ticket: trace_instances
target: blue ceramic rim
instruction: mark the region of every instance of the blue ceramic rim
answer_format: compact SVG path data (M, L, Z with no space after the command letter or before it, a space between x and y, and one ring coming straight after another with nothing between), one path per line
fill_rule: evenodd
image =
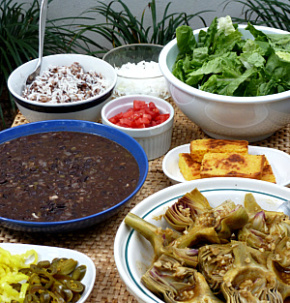
M53 113L64 113L75 112L91 108L95 106L99 105L105 101L110 97L112 93L114 88L112 88L112 89L102 96L100 97L96 96L96 98L90 101L80 101L73 103L65 103L54 105L36 102L34 103L29 103L24 101L20 99L12 93L16 103L17 103L21 106L30 110L38 112Z
M133 155L137 162L139 167L139 179L135 190L126 198L117 204L101 212L88 216L71 220L64 221L42 222L30 222L5 218L0 216L0 222L7 223L13 226L31 227L33 229L45 229L52 227L71 225L77 223L101 217L111 212L113 212L131 199L140 189L144 183L147 177L149 167L147 155L139 143L133 138L125 133L122 132L109 126L94 122L79 120L49 120L47 121L42 121L25 124L8 129L0 132L0 144L20 137L38 133L43 133L55 131L71 131L87 133L103 136L109 135L107 138L121 145L129 151Z

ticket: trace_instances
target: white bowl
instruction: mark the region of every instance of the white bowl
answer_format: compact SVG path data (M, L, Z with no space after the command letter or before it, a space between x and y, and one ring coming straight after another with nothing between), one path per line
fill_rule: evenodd
M110 101L102 108L101 115L102 119L102 123L118 129L129 135L135 139L143 148L148 158L148 160L152 160L162 156L169 150L171 143L172 134L174 118L174 109L170 103L160 98L152 96L142 95L129 95L117 98ZM153 101L161 113L169 113L170 115L168 119L163 123L153 127L145 128L141 129L137 129L122 127L116 125L110 122L108 119L121 112L124 112L133 107L133 101L136 100L144 101L147 103Z
M290 167L290 155L282 151L272 148L255 146L249 145L248 150L249 154L256 155L265 155L271 166L276 179L276 184L284 186L290 185L290 169L286 170L285 167ZM185 180L183 176L180 171L178 161L179 163L179 153L190 153L190 144L185 144L174 148L167 153L163 159L162 164L162 168L164 173L169 179L173 184L184 182L191 182L186 180Z
M290 195L290 189L267 182L242 178L215 178L215 180L206 179L198 180L177 184L162 190L146 198L131 210L131 212L151 223L166 229L167 225L164 218L156 219L166 212L164 211L186 193L196 188L207 198L211 206L216 207L226 200L230 199L237 204L243 204L244 198L246 193L252 193L261 207L267 210L276 210L279 205L289 199ZM123 221L119 227L115 238L114 247L114 256L116 265L120 276L129 291L139 302L146 303L164 303L146 288L140 281L141 277L149 267L152 261L154 253L150 243L144 238L127 226Z
M77 61L83 67L85 71L95 71L101 74L108 82L108 86L104 92L94 97L92 97L84 101L80 101L72 103L50 104L37 102L28 100L22 97L22 92L24 88L26 79L36 66L37 60L30 61L20 66L12 72L8 79L8 87L10 92L13 96L16 104L22 114L29 122L33 122L46 120L65 119L96 121L100 118L100 112L102 107L109 99L113 91L117 81L117 76L116 72L112 66L103 60L92 56L77 54L57 54L57 55L44 56L40 74L44 71L48 70L50 66L68 66Z
M165 46L161 52L159 58L160 68L167 81L169 90L175 103L188 118L200 127L205 133L214 138L221 139L236 139L247 140L250 142L261 140L268 137L281 128L290 123L290 91L280 93L266 96L250 97L235 97L219 95L202 91L186 84L175 77L172 73L172 68L177 56L179 52L176 39L174 39ZM262 31L267 34L290 34L281 30L260 26L256 26L257 29ZM246 25L239 25L239 29L243 34L245 38L252 38L251 34L245 30ZM197 38L200 29L193 32Z

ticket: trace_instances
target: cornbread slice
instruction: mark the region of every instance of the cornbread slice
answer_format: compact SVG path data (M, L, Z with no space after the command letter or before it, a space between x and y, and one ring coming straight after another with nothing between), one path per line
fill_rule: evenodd
M190 153L194 154L200 162L202 161L203 157L206 153L226 153L224 152L231 153L247 153L248 151L248 141L244 140L233 140L213 139L198 139L190 142Z
M200 172L201 178L216 177L240 177L256 179L261 179L263 171L264 166L266 159L264 155L253 155L241 153L206 153L203 158Z
M189 153L180 153L179 156L179 163L178 163L180 171L184 178L188 181L198 179L200 179L200 171L201 163L195 160L194 156L193 156Z
M266 159L263 170L261 180L270 182L275 183L276 183L276 179L271 166L267 158Z

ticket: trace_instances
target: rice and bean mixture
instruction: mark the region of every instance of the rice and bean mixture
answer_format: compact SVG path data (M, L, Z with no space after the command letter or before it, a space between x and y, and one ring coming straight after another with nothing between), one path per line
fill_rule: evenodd
M55 104L62 103L69 103L86 100L94 96L96 96L104 92L108 85L105 78L100 74L94 71L85 72L82 67L78 62L76 62L69 66L51 66L48 71L44 72L34 80L31 84L26 86L23 92L23 97L31 101L35 101L45 103L51 103Z

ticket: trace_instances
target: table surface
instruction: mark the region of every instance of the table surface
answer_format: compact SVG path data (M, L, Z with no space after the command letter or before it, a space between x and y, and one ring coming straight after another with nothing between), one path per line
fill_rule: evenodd
M164 156L149 162L149 170L147 178L143 186L136 196L116 215L104 222L89 228L71 233L57 234L42 234L26 233L14 231L3 228L0 229L0 242L11 243L19 243L45 245L73 249L84 253L92 259L96 267L96 280L94 288L87 302L118 303L138 302L132 295L129 294L124 284L120 278L114 260L113 247L115 235L120 224L128 212L145 198L154 193L173 184L168 179L163 173L161 164ZM174 127L172 137L171 149L177 146L188 143L192 140L197 139L208 138L201 129L184 116L182 112L173 104L175 111ZM275 148L290 154L290 123L287 126L273 134L272 136L259 142L251 143L251 145L270 147ZM20 112L18 113L12 126L28 123Z

